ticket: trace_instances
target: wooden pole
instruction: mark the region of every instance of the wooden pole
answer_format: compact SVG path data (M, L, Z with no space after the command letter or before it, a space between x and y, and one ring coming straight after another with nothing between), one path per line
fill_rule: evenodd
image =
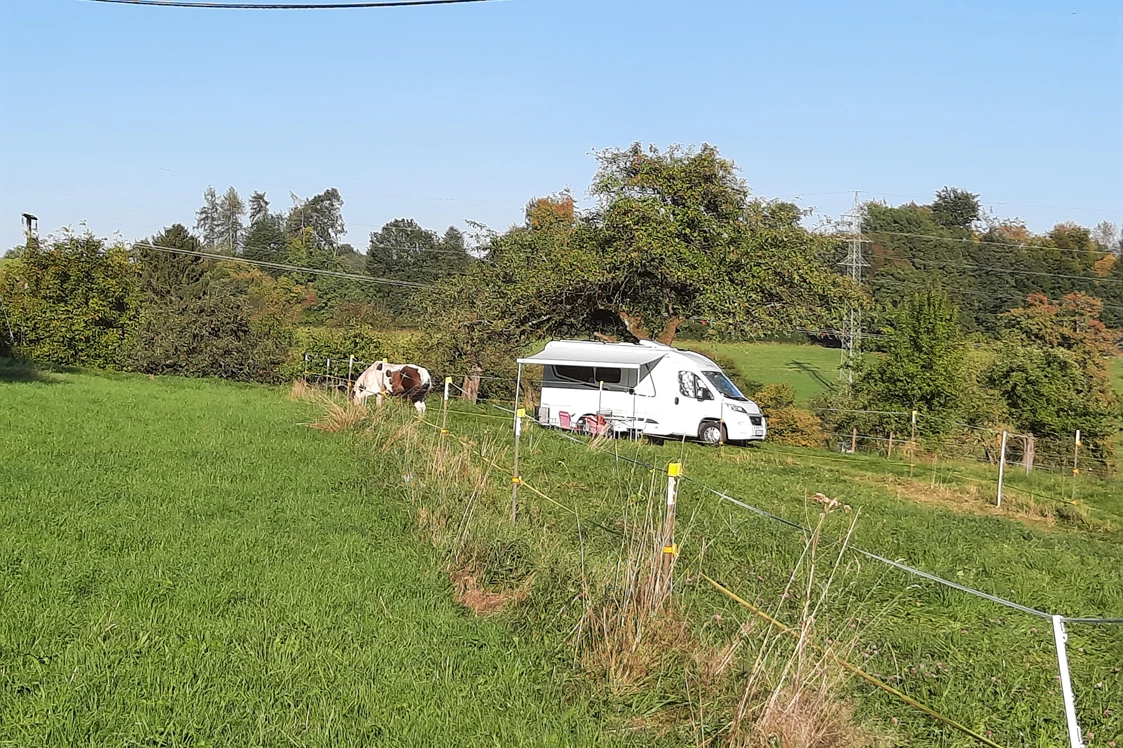
M892 452L893 446L893 440L894 436L893 432L889 432L887 448L887 459L891 459Z
M482 373L482 369L477 366L473 366L465 376L462 397L473 404L477 404L480 384L480 377Z
M303 356L304 364L303 382L307 385L308 366L309 360L309 355L306 351Z
M914 409L911 413L911 430L909 450L910 454L910 479L912 476L912 471L915 460L916 436L918 411Z
M997 494L997 506L1001 507L1003 485L1004 471L1006 463L1006 449L1008 437L1008 432L1003 431L1001 442Z
M661 600L670 596L672 589L672 578L674 565L678 554L678 547L675 541L675 523L677 496L677 486L678 480L682 473L682 467L680 463L671 462L668 466L667 474L668 478L667 484L666 511L663 538L663 560L660 584L660 593L656 598Z
M354 357L352 354L349 358L347 385L347 392L346 392L348 400L351 400L353 370L354 362Z
M1035 458L1035 437L1032 435L1023 436L1023 462L1026 474L1029 475L1032 469Z
M855 426L852 430L851 441L851 447L850 454L856 454L857 434L857 429Z

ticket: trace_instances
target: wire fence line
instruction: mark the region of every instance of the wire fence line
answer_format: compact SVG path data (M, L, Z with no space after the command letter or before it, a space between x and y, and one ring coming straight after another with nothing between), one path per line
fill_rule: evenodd
M903 573L1032 617L1051 621L1058 654L1058 662L1071 746L1081 745L1075 709L1075 698L1072 690L1064 644L1067 639L1065 624L1097 626L1123 625L1123 617L1067 616L1056 614L953 581L903 562L854 545L839 538L827 538L828 542L837 543L843 549ZM790 520L716 488L699 479L683 475L681 479L697 485L703 492L731 505L808 537L813 531L804 524ZM587 447L600 455L613 458L654 472L660 470L657 466L643 460L620 453L620 449L606 450L601 436L591 443L570 433L542 425L531 419L536 429L543 429L572 442ZM516 436L516 455L518 435L521 431L522 411L493 402L487 405L505 412L501 417L458 409L451 411L459 415L500 420L513 424ZM578 517L578 510L554 499L544 492L530 485L521 477L516 460L512 481L516 489L521 486L540 498ZM977 739L977 734L919 704L904 698L906 702ZM449 400L453 389L464 391L447 378ZM442 435L449 433L446 427L438 427L422 419L423 423L441 429ZM484 457L497 468L504 469L489 458ZM878 679L862 676L876 685ZM981 739L984 744L995 745L988 739Z

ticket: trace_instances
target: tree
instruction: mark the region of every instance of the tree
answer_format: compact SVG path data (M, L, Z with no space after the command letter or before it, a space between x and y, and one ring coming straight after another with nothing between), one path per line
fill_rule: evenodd
M1097 224L1091 232L1091 236L1098 246L1099 250L1104 253L1118 254L1123 246L1123 234L1120 233L1120 229L1112 222L1105 220Z
M249 215L251 228L259 222L272 216L269 210L270 204L264 192L254 191L251 196L249 202Z
M146 242L139 242L134 245L134 252L139 260L141 290L156 299L194 297L199 295L201 282L207 269L207 263L204 259L194 256L163 251L148 246L197 252L201 249L201 243L185 226L177 223L163 230Z
M279 263L286 259L286 239L283 227L283 219L280 215L267 213L253 221L245 237L243 252L243 257L250 260Z
M208 249L213 249L217 247L220 239L221 231L221 222L219 202L217 194L213 186L209 186L204 192L204 204L196 213L196 229L200 234L204 246Z
M968 229L980 217L981 213L978 195L958 188L945 187L936 193L936 197L931 206L931 210L933 217L938 223L946 228Z
M218 206L218 236L220 247L225 254L234 255L238 254L241 244L244 227L241 219L245 214L245 204L240 197L235 188L231 186L224 194Z
M117 364L122 343L136 319L140 297L137 271L124 245L111 245L87 232L80 235L66 230L45 243L29 242L14 271L5 273L0 293L14 332L17 353L33 360L69 365L112 367Z
M454 227L449 227L443 236L422 227L414 219L396 219L385 224L380 231L371 233L366 258L365 272L370 276L404 282L430 285L444 278L462 273L473 260L467 249L464 235ZM374 300L385 304L395 316L415 310L416 287L388 285L379 286L373 294Z
M1003 319L1003 339L999 355L988 375L989 385L1002 395L1018 428L1047 439L1043 449L1055 458L1066 452L1076 430L1081 430L1086 449L1097 458L1107 460L1113 455L1112 438L1118 429L1118 403L1111 385L1107 364L1116 356L1120 334L1107 328L1100 320L1103 304L1100 299L1073 292L1055 304L1042 294L1031 294L1025 306L1010 311Z
M602 152L592 191L600 205L579 217L566 194L529 202L525 223L488 240L484 261L470 264L463 274L442 282L428 297L429 316L442 321L432 335L454 337L447 349L478 363L496 360L526 342L544 337L584 335L673 341L680 324L698 316L725 334L757 335L795 327L828 325L860 295L833 267L837 242L804 230L799 209L788 203L751 200L733 165L707 145L698 151L674 147L664 153L635 145L626 150ZM444 323L455 318L464 328ZM473 342L483 347L472 354Z
M330 249L334 252L338 247L340 238L346 230L341 211L343 201L337 189L331 188L307 200L301 200L293 195L294 204L285 220L285 232L290 241L306 229L311 231L309 239L316 247Z
M894 310L882 333L883 356L866 358L857 368L853 384L844 396L846 410L870 412L866 414L845 413L839 420L843 429L857 427L883 433L894 430L901 433L910 420L908 413L914 409L922 416L931 416L921 421L923 432L938 434L947 431L953 422L978 423L987 410L978 408L978 388L971 379L958 311L944 292L933 290L915 294ZM883 415L895 412L903 415Z

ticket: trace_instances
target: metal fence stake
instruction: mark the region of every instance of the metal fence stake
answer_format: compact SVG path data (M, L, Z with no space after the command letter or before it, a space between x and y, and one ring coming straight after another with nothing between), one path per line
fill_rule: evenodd
M998 477L997 498L997 506L1001 507L1003 485L1004 471L1006 463L1006 451L1008 436L1008 432L1003 431L1001 441L999 469Z
M1061 683L1070 748L1084 748L1075 709L1074 694L1072 688L1066 652L1067 633L1064 625L1063 616L1053 614L1052 619Z

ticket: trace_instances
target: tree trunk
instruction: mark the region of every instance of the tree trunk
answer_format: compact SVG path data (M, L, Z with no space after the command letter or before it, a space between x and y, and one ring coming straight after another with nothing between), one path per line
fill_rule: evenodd
M673 317L666 322L661 332L656 336L655 340L659 343L666 345L671 345L677 333L678 328L684 320L682 317Z
M643 326L642 315L633 315L623 311L618 312L619 318L623 321L629 334L639 340L648 340L651 338L650 331Z

